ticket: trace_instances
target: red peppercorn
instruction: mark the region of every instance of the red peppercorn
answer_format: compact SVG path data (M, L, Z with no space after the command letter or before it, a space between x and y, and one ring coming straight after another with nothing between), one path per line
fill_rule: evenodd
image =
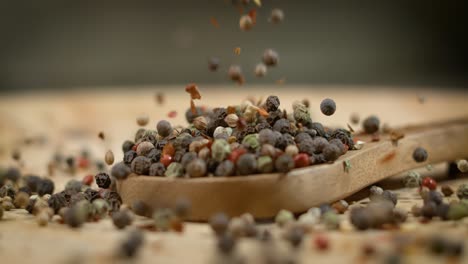
M429 188L431 190L435 190L437 187L437 182L433 179L429 177L425 177L427 178L424 178L422 182L422 186L425 187Z
M166 154L162 156L160 160L161 163L167 168L172 161L172 156Z
M175 111L171 111L168 113L168 117L171 118L175 118L177 116L177 112Z
M94 176L92 175L87 175L82 179L82 183L85 185L91 186L91 184L92 184L94 180Z
M234 163L236 163L236 162L240 156L246 153L247 151L247 150L243 148L239 148L234 150L233 150L229 156L228 159L229 160Z
M309 166L309 156L305 153L298 153L294 158L294 160L295 168L299 168Z
M322 235L317 235L313 241L313 244L314 242L316 248L319 250L325 251L326 250L329 248L329 240L326 236Z
M78 166L79 168L83 168L84 169L89 167L89 160L85 158L79 158L78 162Z
M137 150L139 143L134 145L133 144L132 150L135 151Z

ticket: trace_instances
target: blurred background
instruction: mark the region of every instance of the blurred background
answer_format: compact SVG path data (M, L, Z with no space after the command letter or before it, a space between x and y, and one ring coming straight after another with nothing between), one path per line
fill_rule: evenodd
M257 24L250 32L242 32L239 28L240 9L230 0L127 1L123 0L63 1L3 0L0 4L0 91L4 93L33 90L101 88L165 84L185 84L189 82L217 84L229 84L226 73L229 64L242 65L248 84L272 84L280 78L291 84L338 84L416 86L463 88L468 85L467 15L466 1L460 0L441 1L405 0L378 1L320 0L262 0L262 7L258 9L253 0L243 11L257 8ZM278 50L281 64L262 79L256 79L252 71L266 48ZM272 8L282 8L286 17L281 25L273 25L267 21ZM211 55L221 58L221 69L215 73L208 71L207 60ZM232 50L236 47L241 47L241 54L237 57ZM209 22L215 19L219 28Z

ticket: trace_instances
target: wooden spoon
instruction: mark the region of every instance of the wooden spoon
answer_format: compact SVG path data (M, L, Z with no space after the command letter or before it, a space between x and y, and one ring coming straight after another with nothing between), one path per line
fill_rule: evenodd
M282 209L286 209L296 213L303 212L312 207L342 199L374 183L401 172L434 163L453 160L468 157L468 118L397 129L405 134L404 138L399 140L396 146L390 139L390 135L381 135L380 141L366 143L361 150L350 151L331 164L316 165L294 170L286 174L277 173L230 177L178 178L152 177L131 175L128 179L117 182L117 188L124 202L131 205L136 200L144 201L153 208L173 207L178 199L183 197L189 199L192 204L192 211L188 220L197 221L207 221L214 213L223 212L230 216L237 216L243 213L249 212L256 218L270 218L274 216ZM412 157L413 150L419 146L425 148L428 153L428 159L422 163L415 162ZM371 141L369 136L355 135L359 139L367 142ZM346 170L344 164L346 160L352 166Z

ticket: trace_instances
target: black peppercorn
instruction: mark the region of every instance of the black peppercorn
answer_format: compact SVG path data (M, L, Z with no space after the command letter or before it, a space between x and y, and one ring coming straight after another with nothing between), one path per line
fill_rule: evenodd
M326 98L321 102L320 107L321 112L325 115L330 116L334 114L336 110L336 105L334 101L332 99Z
M149 176L164 176L166 169L164 165L160 162L156 162L158 163L153 163L150 167L149 172Z
M257 163L255 155L250 153L246 153L239 157L239 158L236 163L237 171L239 175L247 175L255 173L257 169Z
M30 188L27 186L22 186L24 187L20 187L18 190L18 194L20 192L24 192L28 194L30 197L32 193L32 192Z
M353 149L354 147L354 142L352 138L351 134L348 130L342 129L336 129L331 133L330 137L332 140L330 140L330 142L331 144L334 139L339 139L342 143L347 145L350 148L348 149Z
M42 196L46 194L52 194L54 191L55 186L53 181L49 179L45 178L44 178L39 182L38 183L37 188L37 192L39 196Z
M442 193L439 192L435 190L430 190L432 191L429 191L428 195L427 195L425 200L431 201L435 203L436 205L440 205L443 201L443 197Z
M318 122L313 122L307 127L310 129L312 129L316 131L317 135L321 137L328 138L329 136L322 124Z
M258 140L260 144L269 144L273 146L275 146L276 142L278 137L276 133L275 133L270 129L263 129L259 132L258 136Z
M144 240L143 234L140 230L136 229L131 231L126 239L121 243L119 252L123 257L130 258L134 257L136 255L143 244Z
M37 188L38 184L42 179L38 176L32 175L28 175L23 178L25 182L26 186L28 186L32 192L37 192Z
M97 174L96 173L95 178L96 183L100 188L107 189L111 184L111 179L110 177L107 173L103 172L102 172Z
M382 197L385 199L392 202L394 206L395 205L396 205L398 200L397 199L397 195L395 193L388 190L385 190L384 192L383 190Z
M223 213L217 213L211 217L209 223L212 229L215 233L215 234L219 236L225 233L227 230L229 224L229 220L227 216Z
M174 212L176 216L182 219L183 219L189 216L191 208L191 201L185 198L180 198L176 200L176 203L174 208Z
M286 147L290 145L295 145L293 136L287 133L285 134L284 134L279 137L278 137L276 142L275 147L281 149L281 150L285 150Z
M217 245L219 250L224 254L230 254L233 250L235 246L235 239L230 234L226 233L218 237L218 240Z
M428 154L426 150L425 149L421 147L418 147L414 150L413 155L413 159L417 162L423 162L427 160Z
M294 161L293 157L287 154L283 154L277 158L275 162L275 169L279 172L286 173L293 169L294 169Z
M71 206L73 206L80 202L86 200L87 202L86 195L84 193L80 192L78 193L72 194L70 198L70 200L69 202Z
M322 151L322 152L324 156L327 161L334 161L341 155L342 151L336 144L329 144L325 146L325 147Z
M265 104L268 112L272 111L276 111L279 107L280 105L280 101L278 97L273 95L272 95L268 97Z
M283 134L286 133L291 133L290 122L288 119L284 119L284 118L276 121L273 126L273 130L274 130Z
M117 192L108 190L104 192L103 199L107 201L109 204L111 208L110 212L115 212L119 210L122 203L122 200L120 196Z
M293 226L295 227L290 228L286 234L286 238L291 244L294 248L296 248L300 246L303 240L304 234L304 230L303 228L298 226Z
M297 134L294 138L295 142L298 144L304 141L312 141L312 137L308 133L304 132L301 132Z
M363 128L366 133L371 134L372 134L378 131L379 129L380 124L380 120L375 116L370 116L363 121Z
M166 137L170 135L171 134L173 130L172 126L169 121L164 120L162 120L158 122L157 127L158 134L162 137Z
M128 151L124 153L124 157L123 159L124 163L130 165L134 159L138 156L136 151L135 151L132 150Z
M12 167L10 167L5 173L5 178L15 183L18 181L21 176L21 171L20 173L19 169Z
M297 144L300 153L306 153L309 155L313 155L316 151L314 142L311 140L304 140L300 142L299 141L298 146Z
M122 149L123 153L125 153L131 150L132 150L133 146L134 146L134 142L129 140L126 140L122 145Z
M73 180L68 181L65 187L65 191L70 194L72 194L80 192L83 185L81 181L76 180L72 179Z
M151 161L149 158L142 156L138 156L133 160L131 164L131 168L133 172L139 175L146 175L149 173L149 169L151 165Z
M448 220L448 214L450 206L449 205L445 203L442 203L437 205L436 214L438 216L443 220Z
M48 203L49 207L53 209L55 214L57 214L61 208L66 207L68 206L68 202L66 196L67 195L63 192L62 192L51 195L48 201Z
M198 156L196 152L185 152L181 160L181 163L184 168L192 161L197 158L198 158Z
M116 225L117 229L124 229L124 228L132 223L132 219L130 215L130 214L125 211L117 211L119 212L114 212L112 215L112 220L115 227Z
M224 160L226 161L221 162L217 167L214 174L216 176L230 176L234 175L235 171L235 166L233 162L229 160Z
M86 220L86 215L79 206L74 206L68 209L67 209L64 215L64 222L69 226L73 228L77 228L83 225L83 224Z
M354 227L355 227L360 230L364 230L368 229L372 227L372 218L367 209L363 207L359 208L355 208L351 210L350 215L350 220Z
M123 162L119 162L112 167L111 171L111 175L117 179L120 180L127 178L127 176L131 173L131 169L124 163Z
M148 217L151 216L152 212L151 208L144 202L140 200L137 200L133 202L131 207L133 212L137 215L142 216Z
M0 198L6 197L7 196L11 197L12 200L14 200L16 195L16 192L14 188L11 184L6 184L0 188Z
M101 198L99 192L96 190L90 189L92 188L87 188L84 192L85 199L89 201L89 202L93 202L96 199Z
M185 115L187 122L191 124L196 117L203 115L203 111L204 112L202 108L197 106L195 109L196 110L195 113L193 112L191 108L188 108L185 113Z
M421 212L422 216L423 216L430 219L433 217L435 217L437 214L437 207L436 203L435 203L431 201L426 201L421 209Z

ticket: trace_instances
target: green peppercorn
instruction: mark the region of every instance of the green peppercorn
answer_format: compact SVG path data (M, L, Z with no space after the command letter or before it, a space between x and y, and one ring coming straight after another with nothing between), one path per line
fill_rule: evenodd
M132 221L132 219L129 213L124 210L122 211L114 212L112 215L112 220L115 227L116 225L117 229L124 229L126 226L131 225Z
M172 126L169 121L164 120L162 120L158 122L157 127L158 134L162 137L166 137L172 134L173 129Z
M151 160L148 158L143 156L139 156L135 158L134 158L131 164L131 168L133 172L139 175L146 175L149 173L149 169L151 165Z
M257 169L257 163L255 155L250 153L247 153L240 156L236 163L237 171L239 175L247 175L255 173Z
M278 172L285 173L286 173L294 169L294 161L293 157L287 154L283 154L277 158L275 162L275 168Z
M421 176L418 172L414 171L409 171L407 175L404 177L403 182L406 188L415 188L421 186L422 182L422 180Z
M309 110L305 105L299 102L294 102L292 108L293 106L293 117L296 122L300 123L305 126L309 126L312 122Z
M462 199L468 199L468 184L465 183L458 186L456 193L457 197L461 200Z
M294 221L294 215L290 211L282 209L282 210L279 211L275 218L275 223L281 227L286 225L286 224L291 222Z
M447 218L451 220L458 220L463 218L468 217L468 204L464 204L460 202L454 202L449 205L448 213L447 214Z
M164 231L168 231L170 228L170 224L171 220L174 216L172 210L165 208L161 208L163 209L157 209L153 214L153 219L155 222L155 226L157 230Z
M174 178L175 177L182 177L184 174L184 169L181 163L176 162L172 162L167 168L165 172L165 176L168 177Z
M272 158L269 156L260 156L257 161L257 163L258 171L261 173L271 173L274 169L274 164Z
M186 168L187 173L189 176L190 177L202 177L206 175L207 169L206 162L203 160L199 158L197 158L188 163L188 164Z
M363 128L366 133L371 134L372 134L378 131L379 129L380 124L380 120L375 116L370 116L363 121Z
M247 148L253 150L259 149L260 145L258 137L258 134L250 134L246 136L245 136L243 140L242 139L242 144Z
M468 161L466 160L460 160L456 162L457 166L457 167L460 171L464 173L464 172L468 172Z
M414 150L413 155L413 159L417 162L423 162L427 160L428 154L426 150L425 149L421 147L418 147Z
M330 116L334 114L336 110L336 104L332 99L328 98L326 98L321 102L320 107L321 112L325 115Z
M215 139L211 147L211 157L216 161L220 162L224 160L231 151L229 143L226 140L222 139Z

